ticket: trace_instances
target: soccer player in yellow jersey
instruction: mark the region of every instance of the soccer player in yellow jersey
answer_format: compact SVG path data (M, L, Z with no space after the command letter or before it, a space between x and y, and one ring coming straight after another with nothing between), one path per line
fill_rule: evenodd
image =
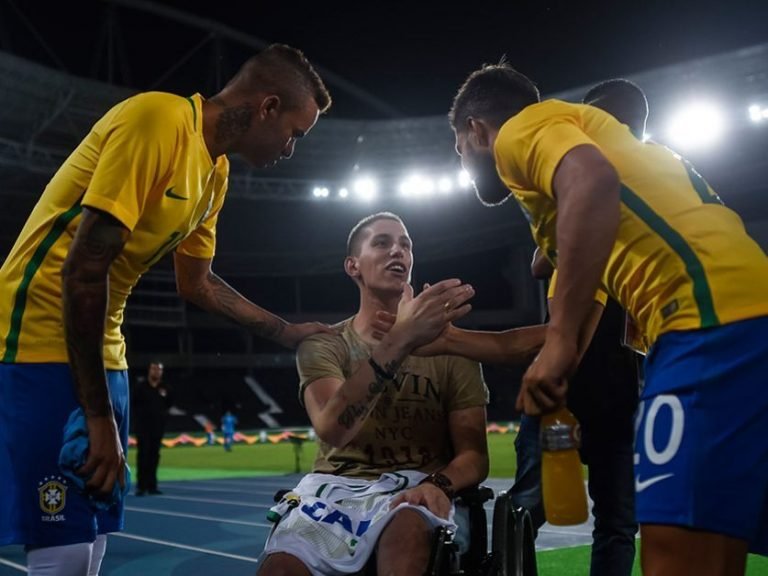
M526 216L537 244L558 271L558 286L550 305L551 317L543 349L524 377L521 399L528 414L552 410L564 404L568 378L578 364L579 336L600 285L629 313L652 345L646 361L646 382L638 412L635 457L636 513L641 526L643 571L650 575L727 575L743 573L747 550L768 553L768 392L764 385L768 354L768 257L746 232L739 217L722 205L717 195L687 163L665 147L637 139L626 126L596 107L551 100L540 102L538 90L529 79L504 63L474 71L456 95L450 115L463 165L474 178L481 201L494 205L513 195Z
M220 92L207 100L198 94L187 97L157 92L141 93L115 105L95 125L50 181L0 270L0 479L4 496L0 512L0 545L18 543L26 545L29 574L71 576L97 573L105 547L105 533L122 529L123 511L120 486L124 486L128 391L124 341L120 331L126 299L141 275L167 253L173 251L179 295L208 310L222 314L252 328L258 335L292 348L306 336L328 329L319 323L290 324L244 298L212 272L217 219L226 194L229 163L226 154L237 153L260 168L292 156L296 141L306 135L330 104L330 95L312 66L300 51L285 45L272 45L248 60ZM69 416L81 409L84 413L89 443L86 462L69 478L59 468L62 431ZM99 500L115 503L99 513L94 504ZM82 476L87 482L85 493L74 488Z

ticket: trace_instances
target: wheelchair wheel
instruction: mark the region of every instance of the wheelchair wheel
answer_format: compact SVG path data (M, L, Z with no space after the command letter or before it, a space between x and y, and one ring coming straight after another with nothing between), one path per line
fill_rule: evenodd
M505 492L497 497L494 508L492 538L492 555L497 576L537 576L537 570L532 522L528 511L522 508L515 508Z
M432 539L431 555L425 576L443 576L452 572L451 567L452 560L455 554L455 545L453 541L454 537L453 532L444 526L436 528L433 534Z

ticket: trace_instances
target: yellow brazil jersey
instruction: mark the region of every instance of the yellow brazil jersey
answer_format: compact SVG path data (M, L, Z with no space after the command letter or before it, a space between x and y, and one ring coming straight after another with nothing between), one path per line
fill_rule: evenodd
M597 146L618 172L621 182L621 215L618 236L606 267L603 283L609 294L628 311L652 344L660 334L670 331L705 328L768 314L768 257L748 235L739 216L722 205L719 198L689 164L665 147L636 139L627 128L608 114L594 107L549 100L528 107L507 121L499 132L494 148L497 171L520 205L530 224L535 241L552 262L556 260L556 205L552 183L557 166L567 152L579 145Z
M648 344L646 336L638 330L633 319L625 312L625 316L623 324L622 344L627 347L640 354L645 355L648 351ZM593 300L604 308L608 307L608 296L606 291L601 287L596 292ZM557 279L557 270L555 269L550 280L547 290L547 297L550 301L555 296Z
M213 258L215 246L215 226L226 190L229 165L225 156L212 160L203 139L202 124L202 96L196 95L189 98L157 92L136 95L116 105L100 119L53 177L37 203L0 271L0 359L7 363L67 362L62 311L61 269L79 222L83 206L111 214L131 231L130 237L109 271L109 296L104 345L104 364L111 369L126 369L124 338L120 331L125 303L134 285L146 270L172 249L194 257Z

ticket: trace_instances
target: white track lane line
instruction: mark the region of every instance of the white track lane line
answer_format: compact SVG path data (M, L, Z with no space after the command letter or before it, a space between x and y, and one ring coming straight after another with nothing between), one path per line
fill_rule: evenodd
M244 494L265 495L271 497L274 495L277 490L255 490L218 488L210 487L174 485L171 490L180 490L191 491L208 492L233 493Z
M160 545L175 548L211 555L253 563L258 563L258 558L244 556L191 546L174 542L145 537L123 532L110 533L110 537L115 537L131 539Z
M21 565L2 558L0 558L0 563L1 565L5 565L9 567L17 570L21 572L27 573L28 571L26 567Z
M219 523L271 528L274 524L263 522L264 523L241 520L224 519L212 516L183 513L145 508L126 506L125 510L132 512L151 514L174 517L194 519L206 521L210 521Z
M169 485L180 486L189 483L198 485L202 484L206 485L239 487L246 488L273 486L277 488L284 487L288 485L292 486L298 483L299 477L292 479L289 478L283 479L278 478L267 480L257 477L252 480L230 481L225 479L205 481L206 480L178 481L165 481L162 485Z
M156 495L150 497L154 500L172 500L194 502L218 504L230 505L234 506L266 509L270 508L273 504L262 505L247 503L240 501L226 500L207 498L199 498L165 495Z
M591 538L592 535L591 526L587 527L584 531L571 530L563 529L539 529L539 533L549 534L556 535L579 536L588 536Z

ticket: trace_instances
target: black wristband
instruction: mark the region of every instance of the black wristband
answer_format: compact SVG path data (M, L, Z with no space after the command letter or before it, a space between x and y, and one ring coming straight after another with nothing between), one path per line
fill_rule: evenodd
M372 356L369 356L368 362L377 377L386 380L395 380L396 374L392 373L388 373L374 360Z

